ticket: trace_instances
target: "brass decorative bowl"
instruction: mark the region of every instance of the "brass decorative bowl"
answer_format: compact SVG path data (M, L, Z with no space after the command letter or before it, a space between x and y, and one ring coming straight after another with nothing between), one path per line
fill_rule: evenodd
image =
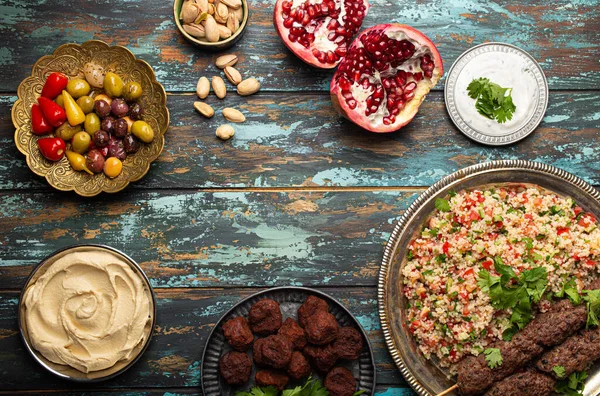
M82 196L94 196L102 192L112 193L120 191L130 183L139 180L148 172L150 165L161 153L164 147L164 136L169 124L169 114L166 104L166 93L162 85L157 82L154 72L148 63L135 57L127 48L120 46L110 46L103 41L92 40L81 44L65 44L57 48L52 55L43 56L34 65L30 76L24 79L18 87L18 98L12 108L12 120L16 129L14 137L17 148L25 155L28 166L35 174L45 177L50 185L61 191L73 191ZM114 72L120 76L124 82L137 81L142 85L143 95L138 101L143 107L145 112L143 118L155 131L155 139L149 144L142 144L138 152L130 155L124 160L122 173L114 178L110 178L101 173L93 175L73 170L66 157L57 162L48 161L41 155L36 141L43 136L35 136L31 130L31 107L37 100L48 75L54 72L62 72L70 78L84 78L83 67L90 60L101 66L106 70Z

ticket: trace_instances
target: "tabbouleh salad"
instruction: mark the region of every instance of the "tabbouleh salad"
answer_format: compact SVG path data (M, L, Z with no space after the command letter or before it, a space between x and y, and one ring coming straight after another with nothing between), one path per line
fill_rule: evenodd
M600 257L600 234L595 217L590 213L586 213L572 198L566 198L532 185L513 185L449 193L447 199L436 199L436 210L428 220L420 235L409 244L405 264L403 268L404 294L408 301L407 328L415 338L421 351L428 359L436 355L442 366L455 373L456 363L468 355L478 355L494 342L502 338L507 339L530 320L536 309L543 311L548 305L546 299L564 294L566 285L580 292L586 284L598 277ZM533 290L530 313L510 308L502 308L491 301L489 290L490 280L510 272L516 285L520 282Z

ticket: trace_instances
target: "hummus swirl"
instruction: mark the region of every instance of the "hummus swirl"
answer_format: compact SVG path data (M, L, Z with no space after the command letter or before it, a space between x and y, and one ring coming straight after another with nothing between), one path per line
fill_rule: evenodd
M136 357L136 346L145 341L149 333L148 325L152 317L152 309L150 293L142 277L132 270L129 264L110 252L87 251L68 253L50 265L45 273L27 287L24 293L25 317L28 335L32 346L46 358L54 363L68 365L84 373L111 368L116 362L131 360Z

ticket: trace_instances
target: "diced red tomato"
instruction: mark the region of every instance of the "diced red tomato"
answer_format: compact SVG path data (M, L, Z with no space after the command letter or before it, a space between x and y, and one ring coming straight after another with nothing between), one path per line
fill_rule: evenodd
M532 214L526 213L528 214L524 214L524 218L530 220L530 221L534 219L533 218Z
M578 206L574 208L574 212L575 216L577 216L584 210L580 207Z
M462 311L463 316L468 316L470 312L470 310L466 307L464 307Z
M473 275L474 273L474 272L473 268L471 268L467 269L463 274L462 277L465 278L470 275Z
M415 320L411 323L410 328L411 333L415 333L414 332L417 328L421 326L421 322L419 320Z
M484 211L487 216L492 217L493 217L493 208L486 208Z
M578 222L579 225L583 227L587 227L591 225L596 223L596 220L594 216L590 213L587 213L583 215Z
M588 259L586 259L585 264L591 267L595 267L596 266L596 262L592 260Z
M452 360L456 359L457 353L453 348L451 351L450 349L449 356L451 360Z
M580 257L577 255L573 255L572 258L576 261L580 261Z
M464 300L469 300L469 296L468 293L464 292L460 293L459 292L459 296Z
M496 222L495 225L498 228L502 228L504 224L503 223L502 221L498 221L500 222ZM497 233L496 236L497 238Z
M446 241L443 245L442 248L444 254L448 254L449 249L450 245L449 242Z
M493 264L494 263L490 260L489 260L482 262L482 267L487 270L489 271L491 268Z
M534 206L539 207L542 205L543 199L540 197L536 197L533 202L534 204Z
M476 221L481 219L481 218L479 214L476 210L471 210L469 214L469 219L472 221Z
M557 235L561 235L569 232L571 230L567 227L558 227L557 230Z
M527 203L529 202L528 197L526 193L523 193L522 198L523 198L522 201L523 203Z
M478 191L477 190L476 195L477 201L481 203L485 201L485 197Z

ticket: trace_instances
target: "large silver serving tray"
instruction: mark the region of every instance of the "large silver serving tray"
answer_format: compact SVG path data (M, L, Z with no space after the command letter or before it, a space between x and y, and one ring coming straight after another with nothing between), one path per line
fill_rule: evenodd
M429 188L415 200L396 225L386 246L380 271L378 289L379 312L382 328L387 345L393 359L405 379L419 395L435 395L455 385L455 379L450 377L447 372L432 361L425 359L419 352L415 341L405 327L406 300L402 292L402 267L405 263L405 249L415 234L435 209L435 199L446 195L450 189L457 191L492 184L497 185L515 183L534 184L563 196L572 197L581 207L599 217L600 213L600 192L581 179L560 169L540 163L518 160L505 160L485 163L465 168L442 179ZM588 371L589 377L586 384L584 396L600 395L600 363ZM456 391L450 394L458 395Z

